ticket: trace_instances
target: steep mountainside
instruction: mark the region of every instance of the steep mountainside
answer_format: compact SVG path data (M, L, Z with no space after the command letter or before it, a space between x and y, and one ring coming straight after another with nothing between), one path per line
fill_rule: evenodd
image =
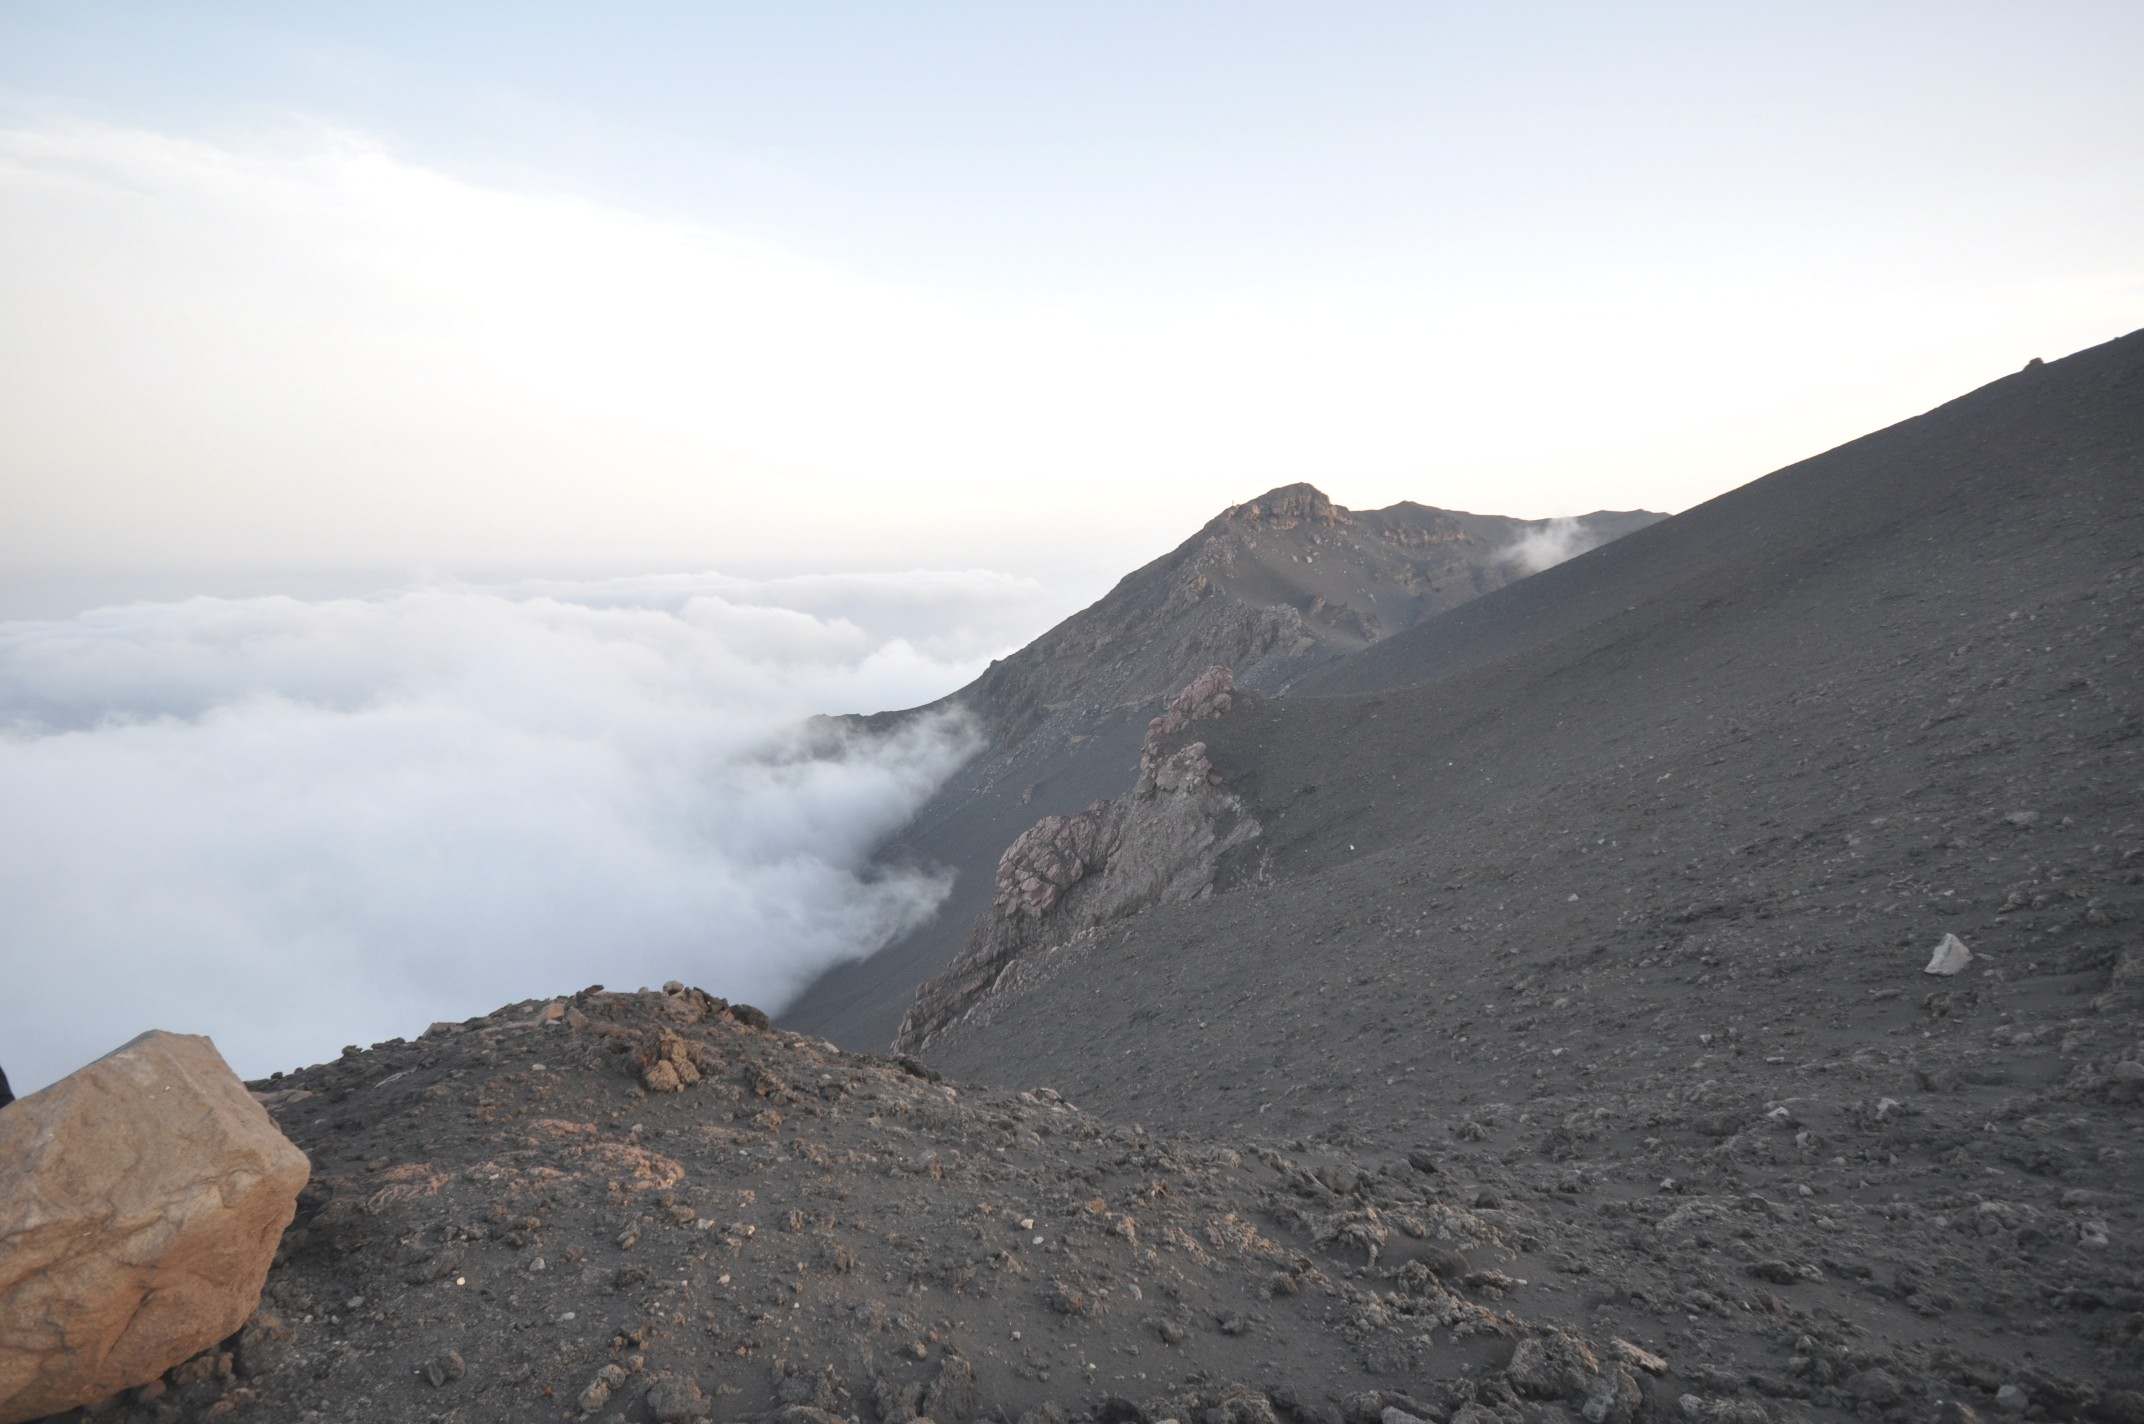
M932 921L864 963L836 968L784 1012L783 1022L863 1049L888 1044L915 982L942 969L992 895L992 867L1008 842L1043 813L1070 813L1121 788L1121 770L1159 704L1204 666L1226 664L1245 688L1276 689L1301 673L1526 576L1536 545L1564 553L1609 541L1662 517L1648 512L1601 512L1566 521L1528 521L1439 510L1407 502L1377 511L1349 511L1307 484L1297 483L1227 510L1174 551L1125 577L1106 597L993 666L972 684L932 707L862 719L877 724L956 704L978 719L986 749L922 810L884 854L955 868L955 891Z
M1198 745L1210 782L1261 829L1207 872L1218 893L1113 919L1023 924L1018 951L936 1010L926 1058L965 1079L1048 1083L1094 1109L1179 1131L1268 1134L1393 1155L1429 1142L1528 1226L1516 1297L1546 1318L1656 1334L1676 1359L1699 1355L1738 1402L1921 1419L1945 1396L2052 1418L2144 1419L2144 1116L2144 332L2008 378L1463 607L1160 740L1150 757ZM1955 976L1924 971L1946 933L1974 956Z

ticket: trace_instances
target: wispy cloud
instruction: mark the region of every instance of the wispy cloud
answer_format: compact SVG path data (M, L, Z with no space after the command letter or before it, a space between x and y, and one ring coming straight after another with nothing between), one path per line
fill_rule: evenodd
M1596 547L1604 541L1602 536L1570 518L1557 518L1541 522L1529 528L1498 553L1499 559L1515 565L1528 574L1540 572Z

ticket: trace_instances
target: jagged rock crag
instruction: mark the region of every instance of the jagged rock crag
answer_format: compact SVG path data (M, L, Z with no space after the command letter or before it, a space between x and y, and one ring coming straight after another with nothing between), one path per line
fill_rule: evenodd
M947 972L921 984L895 1038L897 1050L917 1052L999 986L1020 957L1156 903L1181 902L1209 893L1223 856L1260 836L1263 828L1242 799L1224 788L1202 741L1180 741L1187 726L1225 716L1251 693L1236 690L1230 668L1215 665L1198 675L1148 724L1135 788L1127 794L1068 816L1045 816L1009 846L998 863L992 904Z

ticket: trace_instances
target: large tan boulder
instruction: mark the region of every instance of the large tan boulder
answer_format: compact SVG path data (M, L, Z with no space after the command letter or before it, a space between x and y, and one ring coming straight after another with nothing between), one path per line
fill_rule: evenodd
M148 1380L239 1329L255 1308L274 1253L310 1171L307 1159L277 1128L205 1037L150 1032L38 1093L0 1109L0 1424L14 1424L99 1400Z

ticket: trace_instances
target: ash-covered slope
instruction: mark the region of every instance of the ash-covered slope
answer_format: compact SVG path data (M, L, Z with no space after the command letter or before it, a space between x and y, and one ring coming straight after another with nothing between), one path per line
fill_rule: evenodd
M1597 512L1574 520L1532 521L1441 510L1407 502L1375 511L1349 511L1306 483L1280 488L1223 512L1177 549L1125 577L1107 596L994 665L972 684L924 711L958 705L977 718L986 749L931 800L885 851L885 857L954 867L954 893L931 921L866 962L833 969L784 1012L784 1023L861 1048L880 1049L890 1042L914 984L943 968L992 894L991 871L1005 845L1043 813L1068 813L1122 788L1122 768L1160 703L1208 664L1227 664L1245 688L1272 689L1319 665L1528 575L1544 546L1559 555L1595 546L1662 518L1649 512ZM915 711L861 719L881 726Z
M1391 1409L1438 1424L1515 1422L1541 1402L1597 1400L1602 1420L1626 1424L1691 1382L1642 1345L1532 1325L1507 1307L1517 1285L1501 1267L1525 1247L1522 1223L1427 1154L1362 1160L1330 1150L1173 1139L1093 1117L1049 1091L974 1090L765 1026L764 1016L674 984L659 993L588 990L548 1004L532 1001L254 1085L314 1168L254 1319L239 1336L93 1414L147 1421L771 1421L780 1424L1217 1420L1241 1423L1396 1424Z
M1214 872L1221 893L1103 924L1027 927L1016 968L934 1030L928 1060L969 1079L1047 1081L1093 1108L1185 1131L1295 1133L1367 1151L1436 1142L1534 1225L1520 1297L1548 1317L1659 1332L1678 1357L1703 1356L1740 1401L1924 1417L1947 1395L2070 1418L2144 1419L2144 1199L2144 809L2144 332L2016 375L1432 620L1194 729L1202 758L1261 835ZM1955 978L1922 972L1946 932L1976 956Z

